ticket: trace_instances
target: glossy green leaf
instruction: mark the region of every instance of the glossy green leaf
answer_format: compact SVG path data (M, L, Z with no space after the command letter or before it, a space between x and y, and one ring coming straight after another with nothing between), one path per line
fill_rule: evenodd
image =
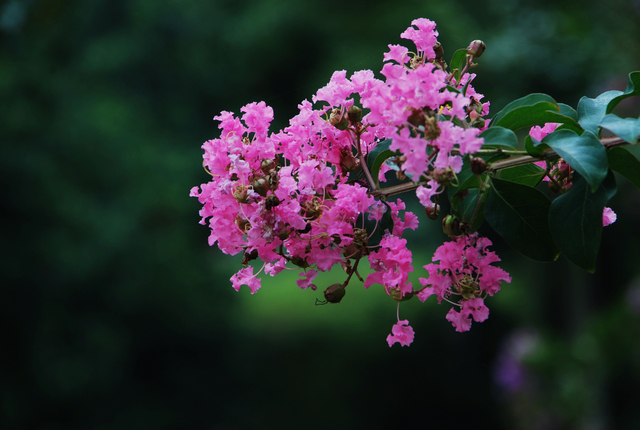
M570 118L565 116L560 113L560 108L553 98L545 94L538 93L534 93L514 101L509 104L494 117L490 124L489 128L500 126L506 128L513 130L549 122L563 122L559 119L565 119L569 121L574 121Z
M545 169L542 168L534 164L531 163L500 170L500 179L524 185L531 187L535 187L545 176Z
M558 103L558 105L560 109L560 113L563 115L572 119L577 123L578 121L578 115L576 110L572 107L566 104L562 103Z
M549 213L549 222L555 243L570 261L592 273L595 269L596 259L600 244L601 233L603 225L603 208L616 191L615 177L611 171L596 192L592 194L590 185L581 175L574 173L572 189L554 200Z
M461 72L465 65L467 60L467 49L458 49L453 55L449 66L451 71L458 70L454 74L454 78L457 85L460 81L460 76Z
M620 102L626 98L632 96L640 96L640 71L636 71L629 74L627 86L624 92L613 99L608 103L606 113L610 113L615 107Z
M622 147L614 147L606 151L610 168L624 176L629 180L640 190L640 161L626 149Z
M497 126L488 128L478 136L484 139L483 147L506 147L514 149L517 149L518 140L516 134L512 130L502 127Z
M640 136L640 118L636 119L632 118L621 118L613 114L606 114L600 123L600 126L609 130L617 136L632 144L636 144Z
M548 145L554 150L578 172L584 177L591 186L592 190L595 191L606 176L608 171L608 166L605 149L599 140L593 133L586 131L581 135L578 135L572 131L568 130L560 130L547 135L542 142Z
M367 163L370 172L374 180L378 183L378 177L381 166L384 162L384 161L393 156L396 155L395 152L390 150L389 148L392 142L392 139L387 139L381 142L380 142L371 150L367 156Z
M528 154L532 156L539 156L543 155L545 151L549 149L549 146L541 142L534 139L528 134L525 138L525 149Z
M543 193L534 188L520 184L494 178L484 206L484 217L494 230L504 238L507 243L519 252L528 257L540 261L553 261L558 257L559 252L553 241L548 221L548 214L551 203Z
M459 219L471 223L471 228L474 232L479 228L484 220L483 207L486 193L477 188L467 189L455 194L456 206L454 209Z
M623 91L613 90L603 93L594 99L586 97L582 97L579 102L577 111L579 119L577 120L584 130L592 132L594 135L599 136L599 125L603 118L608 113L607 109L610 102L623 94Z

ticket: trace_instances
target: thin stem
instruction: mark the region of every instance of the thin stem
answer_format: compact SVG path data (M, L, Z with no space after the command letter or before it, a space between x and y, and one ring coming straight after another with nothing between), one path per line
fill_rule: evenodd
M494 162L488 167L487 171L495 171L507 168L553 158L558 156L557 152L551 149L547 149L541 156L524 155ZM599 141L607 148L623 145L629 143L618 137L611 137L609 138L603 138Z
M372 176L365 159L362 149L360 140L360 136L363 130L355 130L357 147L358 158L362 169L364 172L371 190L377 190L376 182Z
M559 156L554 150L548 149L540 156L523 155L497 161L492 163L488 166L487 171L492 172L511 167L522 165L553 158ZM418 183L409 182L380 189L374 189L371 195L375 197L389 196L411 191L415 190L422 185L426 185L428 181L422 181ZM601 143L607 148L624 145L629 143L618 137L600 138ZM490 153L511 153L503 150L481 150L477 151L485 154ZM521 152L512 152L515 153L523 153Z

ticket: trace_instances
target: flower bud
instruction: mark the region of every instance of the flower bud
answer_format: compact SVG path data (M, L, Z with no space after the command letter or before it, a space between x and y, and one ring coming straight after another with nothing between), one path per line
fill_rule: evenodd
M414 295L414 293L413 292L405 293L403 296L403 292L398 288L390 288L388 291L390 297L399 302L410 300Z
M447 215L443 220L443 231L446 235L451 236L456 236L459 232L460 220L454 215Z
M335 108L331 111L329 119L329 123L335 127L340 130L346 130L349 125L349 121L347 118L339 108Z
M252 187L254 191L263 197L266 197L267 193L270 190L268 181L265 178L261 177L256 179L252 182Z
M487 168L487 164L485 160L479 157L473 157L470 162L470 167L473 174L478 175L479 175L485 172Z
M438 60L442 59L444 55L444 50L440 42L436 42L433 47L435 54L435 59Z
M280 200L275 195L271 194L267 196L266 195L265 204L265 208L268 210L279 205L280 204Z
M439 216L440 212L438 204L433 206L431 206L425 207L425 214L432 220L436 220Z
M472 96L471 98L470 96L470 103L467 107L467 111L468 113L475 112L478 114L482 114L483 108L483 106L481 102L477 100Z
M480 40L475 40L473 41L472 41L468 48L468 49L467 53L476 58L479 58L485 50L486 46L484 42Z
M347 116L350 123L355 126L355 124L359 123L362 119L362 109L354 105L351 105L348 110L347 112Z
M432 171L431 175L434 180L443 186L447 186L453 182L456 176L454 171L450 166L444 169L440 168L436 168Z
M344 286L340 283L336 283L328 287L324 292L324 296L328 303L339 303L345 295L346 291Z
M482 128L484 127L486 122L484 118L479 117L474 120L473 121L471 125L475 128Z
M261 163L261 169L265 175L267 175L276 168L276 164L274 160L272 159L263 159Z

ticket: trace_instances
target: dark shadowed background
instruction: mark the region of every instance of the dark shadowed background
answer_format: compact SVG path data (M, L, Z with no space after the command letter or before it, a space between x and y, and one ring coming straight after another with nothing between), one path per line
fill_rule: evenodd
M487 302L492 317L461 335L444 319L448 306L412 301L402 305L401 316L410 320L417 334L410 348L388 347L385 339L395 321L395 303L379 291L365 291L354 284L340 305L314 306L321 293L295 287L296 272L266 280L257 294L232 289L228 278L240 268L241 256L230 257L207 245L208 228L198 224L198 201L188 197L190 188L208 180L201 166L201 142L219 136L214 116L225 110L236 112L246 103L263 100L275 109L274 132L285 126L301 101L309 98L338 70L382 69L382 54L418 16L436 20L446 58L476 38L487 42L474 86L492 102L493 115L512 100L532 92L544 92L574 107L581 96L625 87L628 73L640 69L640 2L617 0L602 2L492 0L486 1L357 1L331 2L287 0L11 0L0 3L0 168L2 228L0 270L0 429L374 429L378 428L569 429L640 429L636 403L640 395L640 225L640 192L620 177L618 194L610 203L619 221L604 230L597 272L590 276L562 260L553 264L535 263L513 252L485 227L514 282ZM410 239L417 276L445 235L417 209L423 227ZM629 98L617 112L638 117L640 105Z

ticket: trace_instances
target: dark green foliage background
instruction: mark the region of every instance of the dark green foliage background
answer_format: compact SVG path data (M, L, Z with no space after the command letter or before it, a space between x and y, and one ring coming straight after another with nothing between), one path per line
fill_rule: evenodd
M248 290L232 291L229 279L241 262L207 246L207 228L198 225L199 203L187 196L190 188L208 179L200 166L202 141L218 136L213 117L223 110L237 111L248 102L264 100L276 109L275 130L285 126L300 102L326 83L335 69L380 71L383 52L416 17L435 19L447 57L477 37L489 46L481 60L475 88L487 96L495 113L512 100L532 92L544 92L574 107L582 95L593 97L608 89L624 89L628 72L640 69L640 3L617 0L587 3L490 0L486 2L364 1L328 2L281 0L228 1L164 0L9 0L0 5L0 168L2 231L0 270L0 429L79 429L432 428L538 428L493 381L494 363L504 337L516 327L533 327L549 340L533 365L539 373L539 399L554 398L555 409L549 411L554 428L580 428L593 417L612 429L640 426L633 402L639 396L638 318L624 301L627 288L637 273L639 192L622 178L612 204L620 220L605 230L596 275L583 274L563 261L547 266L516 255L487 228L514 282L488 303L492 318L460 335L443 319L449 307L408 302L400 312L417 330L413 346L389 349L384 341L395 319L395 304L376 290L363 294L350 290L340 306L314 307L317 294L295 288L296 274L271 282L250 298ZM443 236L420 212L424 235L412 237L416 270L428 260ZM570 348L574 340L586 337L594 356ZM625 101L618 111L638 115L638 105Z

